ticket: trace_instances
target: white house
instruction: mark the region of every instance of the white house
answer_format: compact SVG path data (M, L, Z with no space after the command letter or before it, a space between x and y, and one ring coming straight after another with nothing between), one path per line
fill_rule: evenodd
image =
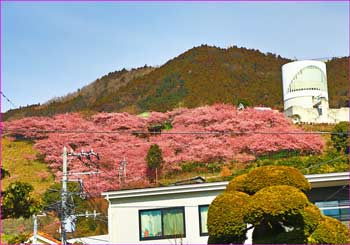
M109 243L114 244L206 244L208 239L207 227L206 227L208 207L215 197L225 189L228 182L215 182L213 183L204 183L154 188L114 191L101 193L109 201L108 214ZM313 188L309 196L310 200L314 202L322 208L326 210L325 213L340 219L345 219L350 220L349 215L350 208L349 203L349 192L342 187L349 185L349 172L341 173L306 175Z

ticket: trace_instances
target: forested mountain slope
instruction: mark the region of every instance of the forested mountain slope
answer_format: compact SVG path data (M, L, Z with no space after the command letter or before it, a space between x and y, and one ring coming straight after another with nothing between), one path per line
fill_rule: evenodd
M115 111L120 112L139 113L145 111L158 111L163 112L179 107L186 107L190 108L217 103L226 103L236 105L241 102L251 106L263 105L279 109L283 109L281 66L286 63L292 61L271 53L265 54L257 50L235 47L231 47L226 49L204 45L191 49L169 61L158 68L146 67L136 69L111 72L73 94L54 100L43 105L35 105L9 111L2 116L4 120L29 116L47 116L65 112L86 111L93 112L110 112ZM331 107L340 107L348 105L348 78L349 60L347 56L343 58L335 58L327 62L328 88Z

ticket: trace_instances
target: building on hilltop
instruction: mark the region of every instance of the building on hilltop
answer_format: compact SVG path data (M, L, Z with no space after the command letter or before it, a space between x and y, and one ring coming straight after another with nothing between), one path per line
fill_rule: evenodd
M284 111L285 115L291 118L294 123L320 123L335 124L344 121L349 121L350 108L345 107L338 109L333 109L329 108L328 97L327 77L326 72L326 65L324 62L312 60L305 60L303 61L297 61L288 63L282 66L283 93L284 103Z

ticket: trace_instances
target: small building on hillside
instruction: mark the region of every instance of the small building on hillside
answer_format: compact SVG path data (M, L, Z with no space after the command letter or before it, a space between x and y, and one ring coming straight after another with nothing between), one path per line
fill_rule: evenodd
M37 242L34 244L61 244L61 241L58 240L54 238L50 235L39 231L37 235ZM34 240L34 234L32 234L24 244L32 244Z
M106 192L101 194L109 201L108 217L109 243L114 244L206 244L208 239L207 220L207 213L209 205L218 194L225 190L228 182L215 182L211 183L203 183L153 188L126 190ZM349 186L349 172L339 173L308 175L304 176L308 179L313 189L308 194L310 200L320 207L324 214L334 217L342 221L350 221ZM250 244L253 242L248 238L246 243Z
M282 66L283 93L284 103L284 111L285 115L291 118L294 123L320 123L335 124L344 121L349 121L350 107L344 107L337 109L333 109L329 108L328 89L327 84L326 65L324 62L312 60L304 60L302 61L297 61L288 63Z

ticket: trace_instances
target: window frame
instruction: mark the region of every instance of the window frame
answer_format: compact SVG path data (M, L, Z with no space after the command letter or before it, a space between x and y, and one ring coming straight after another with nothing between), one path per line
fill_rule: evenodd
M186 231L185 214L185 210L184 206L177 206L173 207L160 208L150 209L146 209L138 210L139 226L139 239L140 241L157 240L175 238L185 238L186 236ZM149 211L160 211L161 215L161 228L162 236L152 237L142 237L142 229L141 216L142 212L146 212ZM178 209L182 211L183 217L183 229L184 233L183 234L169 235L164 235L164 226L163 215L164 211L168 210L172 210L173 209Z
M209 233L207 232L203 232L202 229L202 225L201 212L201 208L206 207L210 208L209 207L209 204L205 204L203 205L198 205L199 225L199 232L200 236L209 236Z

